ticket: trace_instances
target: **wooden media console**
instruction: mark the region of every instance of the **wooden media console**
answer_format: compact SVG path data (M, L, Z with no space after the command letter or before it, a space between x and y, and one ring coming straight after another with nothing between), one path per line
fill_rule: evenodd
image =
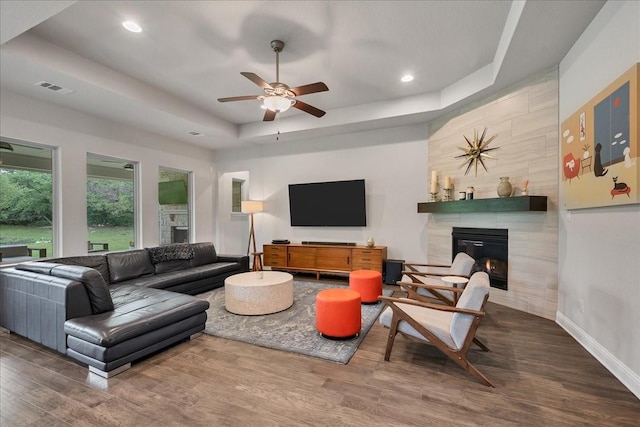
M264 244L263 248L264 256L264 266L269 266L273 270L308 272L314 272L319 280L320 273L329 274L346 274L354 270L375 270L383 273L383 264L387 257L387 248L383 246L370 247L366 246L309 244Z

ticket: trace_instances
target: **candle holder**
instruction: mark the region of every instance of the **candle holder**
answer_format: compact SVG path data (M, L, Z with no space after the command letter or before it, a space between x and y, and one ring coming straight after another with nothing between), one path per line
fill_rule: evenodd
M432 192L430 194L430 200L431 202L435 202L439 201L438 198L438 193Z
M451 201L452 199L452 190L449 188L445 188L444 191L444 201Z

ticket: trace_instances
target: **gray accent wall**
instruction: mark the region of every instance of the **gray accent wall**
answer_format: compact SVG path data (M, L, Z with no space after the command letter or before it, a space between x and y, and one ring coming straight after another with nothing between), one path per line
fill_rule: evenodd
M563 194L560 194L559 237L559 288L557 321L564 328L634 393L640 398L640 234L640 204L632 205L573 210L562 209ZM608 1L560 64L559 69L560 105L560 123L640 60L640 1Z

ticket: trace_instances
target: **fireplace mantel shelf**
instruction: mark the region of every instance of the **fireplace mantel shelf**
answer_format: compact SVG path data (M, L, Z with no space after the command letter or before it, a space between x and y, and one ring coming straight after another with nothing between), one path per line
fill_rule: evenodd
M485 212L500 212L533 211L547 211L547 196L519 196L517 197L493 198L438 202L426 202L417 204L417 213L462 213Z

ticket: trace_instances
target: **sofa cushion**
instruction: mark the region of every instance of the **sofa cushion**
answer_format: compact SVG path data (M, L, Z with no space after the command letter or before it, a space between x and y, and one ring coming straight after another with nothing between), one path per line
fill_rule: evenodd
M98 271L106 282L110 280L106 256L104 255L88 255L84 256L64 257L62 258L50 259L47 261L68 265L76 265L88 267L92 268Z
M156 264L169 261L178 260L188 260L194 257L194 251L188 243L177 243L150 248L147 248L152 263Z
M209 278L214 279L221 275L233 272L240 272L240 268L238 263L217 263L191 268L184 270L169 272L161 274L137 278L119 284L134 284L140 286L161 289L165 289L195 281Z
M209 302L190 296L172 292L129 285L117 285L110 288L115 307L112 312L97 315L80 317L67 320L64 327L66 333L70 335L91 343L106 347L111 347L117 344L177 322L207 310Z
M58 263L46 262L33 261L35 262L30 262L18 264L15 267L15 269L20 270L43 274L50 275L52 269L56 267L62 265Z
M96 270L92 268L81 266L73 266L55 263L45 262L30 262L15 266L16 270L21 270L63 278L83 283L88 294L91 305L92 313L97 314L112 310L114 307L108 288L101 274Z
M161 262L154 265L156 275L159 274L170 272L184 270L190 268L190 260L173 260L171 261Z
M149 252L145 249L127 251L110 253L106 255L109 271L110 283L115 283L147 275L154 274L154 268L150 260Z
M211 264L217 262L217 255L214 244L210 242L203 242L199 243L190 244L193 250L194 255L191 261L191 266L194 267L206 264Z
M97 270L88 267L72 265L60 265L51 269L51 275L57 277L78 281L83 283L88 293L92 311L93 314L98 314L110 311L114 309L113 302L107 285L102 276Z

